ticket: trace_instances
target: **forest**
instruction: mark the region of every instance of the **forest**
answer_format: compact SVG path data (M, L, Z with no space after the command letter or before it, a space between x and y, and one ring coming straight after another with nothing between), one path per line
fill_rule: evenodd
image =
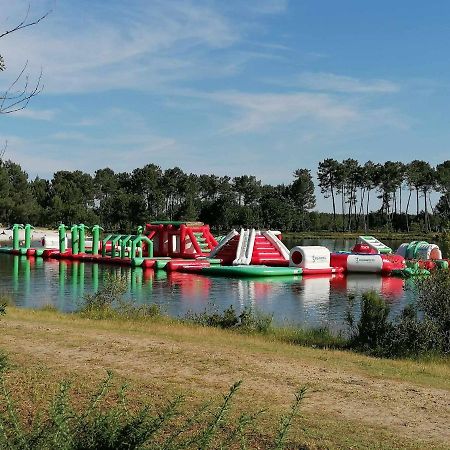
M433 167L428 162L416 160L406 164L390 161L380 164L369 161L363 164L354 159L339 161L328 157L319 163L315 175L308 169L297 169L286 184L272 185L264 184L251 174L233 177L210 174L189 174L177 167L165 170L154 164L148 164L131 172L115 172L109 168L98 169L93 175L78 170L55 172L51 180L37 177L31 181L20 165L10 160L0 159L0 222L5 226L14 223L30 223L40 226L54 227L61 223L70 224L74 223L101 224L106 230L124 232L150 220L171 220L202 221L211 225L214 230L223 231L239 226L278 229L285 231L421 231L425 232L446 230L450 223L450 159ZM318 192L328 200L330 213L315 211Z

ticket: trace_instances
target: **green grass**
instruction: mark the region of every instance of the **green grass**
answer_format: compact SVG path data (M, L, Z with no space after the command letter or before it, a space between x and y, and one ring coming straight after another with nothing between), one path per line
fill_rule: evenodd
M256 438L255 423L261 414L242 413L236 418L230 417L230 409L241 382L234 383L217 408L207 403L195 408L187 408L181 395L166 402L165 406L155 407L146 404L133 410L128 402L126 385L122 385L110 402L105 401L111 390L112 373L101 383L89 401L76 408L70 396L70 383L65 381L59 384L57 391L45 410L35 414L29 419L24 418L4 380L4 370L0 370L0 397L3 405L0 409L0 448L12 450L36 450L57 449L68 450L109 449L113 450L152 449L156 450L234 448L239 449L260 448L249 443ZM285 448L289 430L299 411L306 389L302 387L295 395L295 399L289 411L281 417L278 429L270 443L265 443L264 448L281 450Z
M120 380L137 386L132 396L133 407L138 409L150 400L160 409L181 391L186 395L187 408L197 409L206 398L217 397L232 380L243 379L245 384L229 417L234 425L242 413L254 415L261 409L267 409L267 413L260 417L251 433L261 448L272 448L280 415L287 410L290 397L303 382L309 385L301 420L293 429L288 442L296 448L306 445L315 448L421 448L430 436L415 434L409 439L403 435L408 428L398 429L389 425L383 426L360 420L358 416L378 402L377 396L386 394L388 398L411 389L418 392L429 388L450 390L450 368L448 359L392 360L371 357L347 351L298 346L286 332L283 342L268 334L240 333L230 330L177 322L163 317L134 320L103 319L95 320L83 318L76 314L64 314L49 310L38 311L10 308L7 315L0 323L3 327L0 345L9 351L12 370L8 377L8 383L25 417L33 417L36 410L30 402L34 397L44 409L49 400L45 393L57 391L58 380L72 379L75 408L81 411L90 399L85 390L93 391L104 366L117 372ZM333 382L330 386L327 374L340 374L336 380L364 380L365 387L360 390L344 383L341 388ZM360 404L352 417L342 417L323 407L325 398L333 401L332 411L341 409L350 411ZM298 377L298 372L306 368L324 374L318 378ZM438 441L432 439L429 448L445 448ZM371 396L372 388L381 384L385 387ZM380 409L388 400L380 400ZM125 360L120 365L117 357Z

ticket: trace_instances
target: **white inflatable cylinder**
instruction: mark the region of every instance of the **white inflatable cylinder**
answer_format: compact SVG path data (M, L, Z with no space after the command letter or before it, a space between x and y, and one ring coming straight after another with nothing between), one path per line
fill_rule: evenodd
M381 273L383 266L383 261L381 255L377 254L369 255L361 255L349 254L347 260L347 272Z
M290 250L289 263L290 267L296 267L306 269L323 269L330 268L330 251L326 247L320 246L295 246Z

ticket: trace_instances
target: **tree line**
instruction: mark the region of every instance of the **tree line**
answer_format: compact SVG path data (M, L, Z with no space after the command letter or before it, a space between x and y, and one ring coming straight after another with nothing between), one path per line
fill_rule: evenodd
M433 167L425 161L414 161L408 164L389 161L379 165L370 161L362 165L352 158L341 162L331 159L325 159L319 163L317 173L318 186L325 197L330 199L332 213L313 211L316 206L315 185L310 169L299 169L295 171L289 184L265 185L253 175L232 177L209 174L189 174L177 167L164 170L152 163L128 172L115 172L109 168L99 169L92 175L78 170L55 172L51 180L40 178L30 179L20 165L12 161L0 159L0 221L3 225L28 222L36 225L53 227L60 223L100 223L106 230L124 232L133 229L138 225L151 220L171 220L202 221L211 225L214 229L224 231L234 226L280 229L286 231L315 231L328 230L347 231L383 229L397 231L421 230L426 231L444 229L450 221L450 160ZM431 192L439 192L441 196L435 205L431 200Z
M387 161L383 164L376 163L369 161L362 165L356 159L347 159L341 162L328 158L319 163L317 175L322 194L332 199L333 221L334 230L338 230L337 208L337 197L340 197L340 210L341 214L339 226L342 231L350 231L354 229L370 229L371 226L383 224L388 229L409 231L418 225L426 232L439 229L448 223L450 208L450 161L448 160L434 167L425 161L415 160L406 164L401 162ZM370 200L374 193L381 202L378 212L378 223L371 223ZM430 196L434 191L441 195L439 201L434 206ZM415 211L411 211L412 207L415 202Z

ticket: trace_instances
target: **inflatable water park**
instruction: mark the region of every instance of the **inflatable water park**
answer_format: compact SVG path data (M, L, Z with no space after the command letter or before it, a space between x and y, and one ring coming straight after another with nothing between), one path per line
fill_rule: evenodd
M403 277L426 275L434 268L448 268L450 262L442 257L442 253L437 245L423 241L404 243L395 251L372 236L360 236L350 251L333 252L323 246L298 246L288 249L283 242L280 231L250 229L232 230L225 236L215 239L209 226L201 222L155 221L139 227L134 234L108 234L98 225L89 227L84 224L78 224L68 227L63 224L59 226L57 234L47 233L37 244L33 239L33 225L15 224L12 228L11 245L0 246L0 253L25 256L31 258L76 260L100 264L113 264L153 270L163 270L213 276L246 277L302 276L356 273L378 274Z

